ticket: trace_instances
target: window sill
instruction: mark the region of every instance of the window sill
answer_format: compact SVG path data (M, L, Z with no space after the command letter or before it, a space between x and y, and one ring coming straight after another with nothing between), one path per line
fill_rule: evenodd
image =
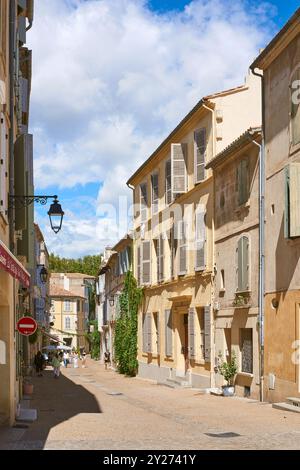
M254 374L252 373L242 372L238 372L237 375L243 377L253 378L254 376Z

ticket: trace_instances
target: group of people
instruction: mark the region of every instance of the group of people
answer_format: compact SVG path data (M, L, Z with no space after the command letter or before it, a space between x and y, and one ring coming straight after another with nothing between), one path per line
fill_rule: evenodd
M72 364L74 368L79 368L78 361L80 358L82 362L81 366L86 368L86 353L84 352L80 355L74 350L70 355L68 351L62 351L60 352L54 352L53 354L49 353L48 359L48 363L53 367L54 378L58 378L60 374L60 368L62 364L67 368L69 364ZM37 376L43 376L43 371L46 365L46 360L43 354L39 350L34 359L34 363L36 370Z

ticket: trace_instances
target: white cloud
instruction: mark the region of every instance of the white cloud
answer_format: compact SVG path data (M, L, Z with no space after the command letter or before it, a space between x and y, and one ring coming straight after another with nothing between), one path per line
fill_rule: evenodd
M120 194L130 194L125 184L127 179L203 95L242 83L249 64L266 41L273 10L264 3L250 9L249 2L222 0L195 0L181 12L159 15L150 11L144 0L43 0L35 3L35 24L28 34L29 45L33 50L34 57L31 114L32 129L35 136L35 185L41 189L55 185L61 188L69 188L79 183L83 185L92 182L103 183L98 200L102 203L115 202ZM72 250L61 236L61 243L55 251L61 250L65 253ZM86 232L90 234L91 246L94 234L86 227ZM95 227L95 220L89 219L85 222ZM78 241L81 251L85 250L84 244Z

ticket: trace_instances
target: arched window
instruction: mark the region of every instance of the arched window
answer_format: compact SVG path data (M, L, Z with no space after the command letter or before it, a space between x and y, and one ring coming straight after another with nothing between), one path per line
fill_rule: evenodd
M242 236L238 242L236 251L237 251L236 269L237 273L237 292L244 292L250 290L249 267L249 259L250 253L249 240L248 236Z

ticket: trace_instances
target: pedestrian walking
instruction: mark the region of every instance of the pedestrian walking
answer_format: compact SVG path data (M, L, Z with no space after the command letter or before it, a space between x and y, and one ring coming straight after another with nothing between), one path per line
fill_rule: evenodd
M69 357L68 353L64 352L63 355L63 357L64 367L67 368L69 361Z
M54 378L58 378L60 374L60 367L61 363L58 354L56 353L53 358L52 360L52 364L54 373Z
M78 368L78 355L76 351L73 358L73 366L74 368Z
M42 351L38 351L36 355L35 354L34 363L36 370L37 376L43 376L42 372L44 367L44 363L45 361L43 356L41 352Z

